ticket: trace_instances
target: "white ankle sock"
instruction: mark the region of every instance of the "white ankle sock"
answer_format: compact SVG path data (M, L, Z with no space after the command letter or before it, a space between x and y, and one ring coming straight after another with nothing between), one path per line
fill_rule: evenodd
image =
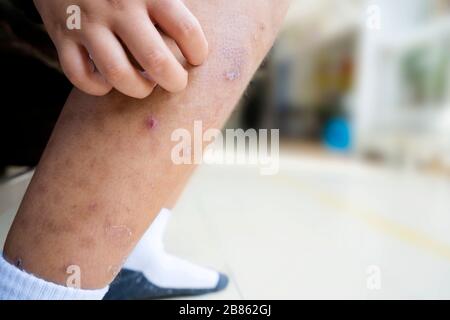
M163 208L150 227L139 242L130 256L125 263L124 268L142 272L153 284L163 288L190 289L207 289L216 287L219 280L219 273L213 270L198 266L169 254L165 252L163 242L163 237L166 226L171 215L170 210Z
M59 285L45 281L21 270L7 262L0 253L0 300L101 300L106 293L109 287L103 289L95 290L87 290L71 288Z

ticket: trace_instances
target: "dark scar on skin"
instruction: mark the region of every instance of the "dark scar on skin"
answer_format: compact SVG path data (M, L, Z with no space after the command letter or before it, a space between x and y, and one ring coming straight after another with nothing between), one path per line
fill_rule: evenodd
M23 263L22 259L18 258L20 259L16 259L15 264L15 265L18 269L23 270Z

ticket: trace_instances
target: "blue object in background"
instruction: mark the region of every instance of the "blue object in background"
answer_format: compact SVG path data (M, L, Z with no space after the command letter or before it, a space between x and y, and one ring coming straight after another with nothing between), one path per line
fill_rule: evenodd
M351 148L351 131L350 124L348 120L343 118L333 118L327 122L325 126L324 133L324 141L327 146L332 149L340 151L349 151Z

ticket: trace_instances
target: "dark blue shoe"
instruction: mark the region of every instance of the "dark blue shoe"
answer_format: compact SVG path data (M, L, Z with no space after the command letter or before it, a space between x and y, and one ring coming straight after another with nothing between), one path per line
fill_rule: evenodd
M217 292L223 290L227 287L229 281L227 276L221 273L219 275L219 280L217 285L215 288L207 289L187 289L165 288L158 287L147 279L142 272L132 270L123 268L115 279L111 284L109 290L103 300L146 300L153 299L174 298L195 296Z

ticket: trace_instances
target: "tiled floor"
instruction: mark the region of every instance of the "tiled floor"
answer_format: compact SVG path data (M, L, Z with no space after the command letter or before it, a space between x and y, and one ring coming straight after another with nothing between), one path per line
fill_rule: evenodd
M450 180L441 177L367 166L355 162L311 157L282 153L280 174L273 176L261 176L256 168L204 166L197 172L176 209L166 236L167 250L197 262L223 270L231 276L231 284L226 292L206 297L213 299L235 299L362 298L450 298ZM0 215L1 237L12 216L13 208L7 214Z

